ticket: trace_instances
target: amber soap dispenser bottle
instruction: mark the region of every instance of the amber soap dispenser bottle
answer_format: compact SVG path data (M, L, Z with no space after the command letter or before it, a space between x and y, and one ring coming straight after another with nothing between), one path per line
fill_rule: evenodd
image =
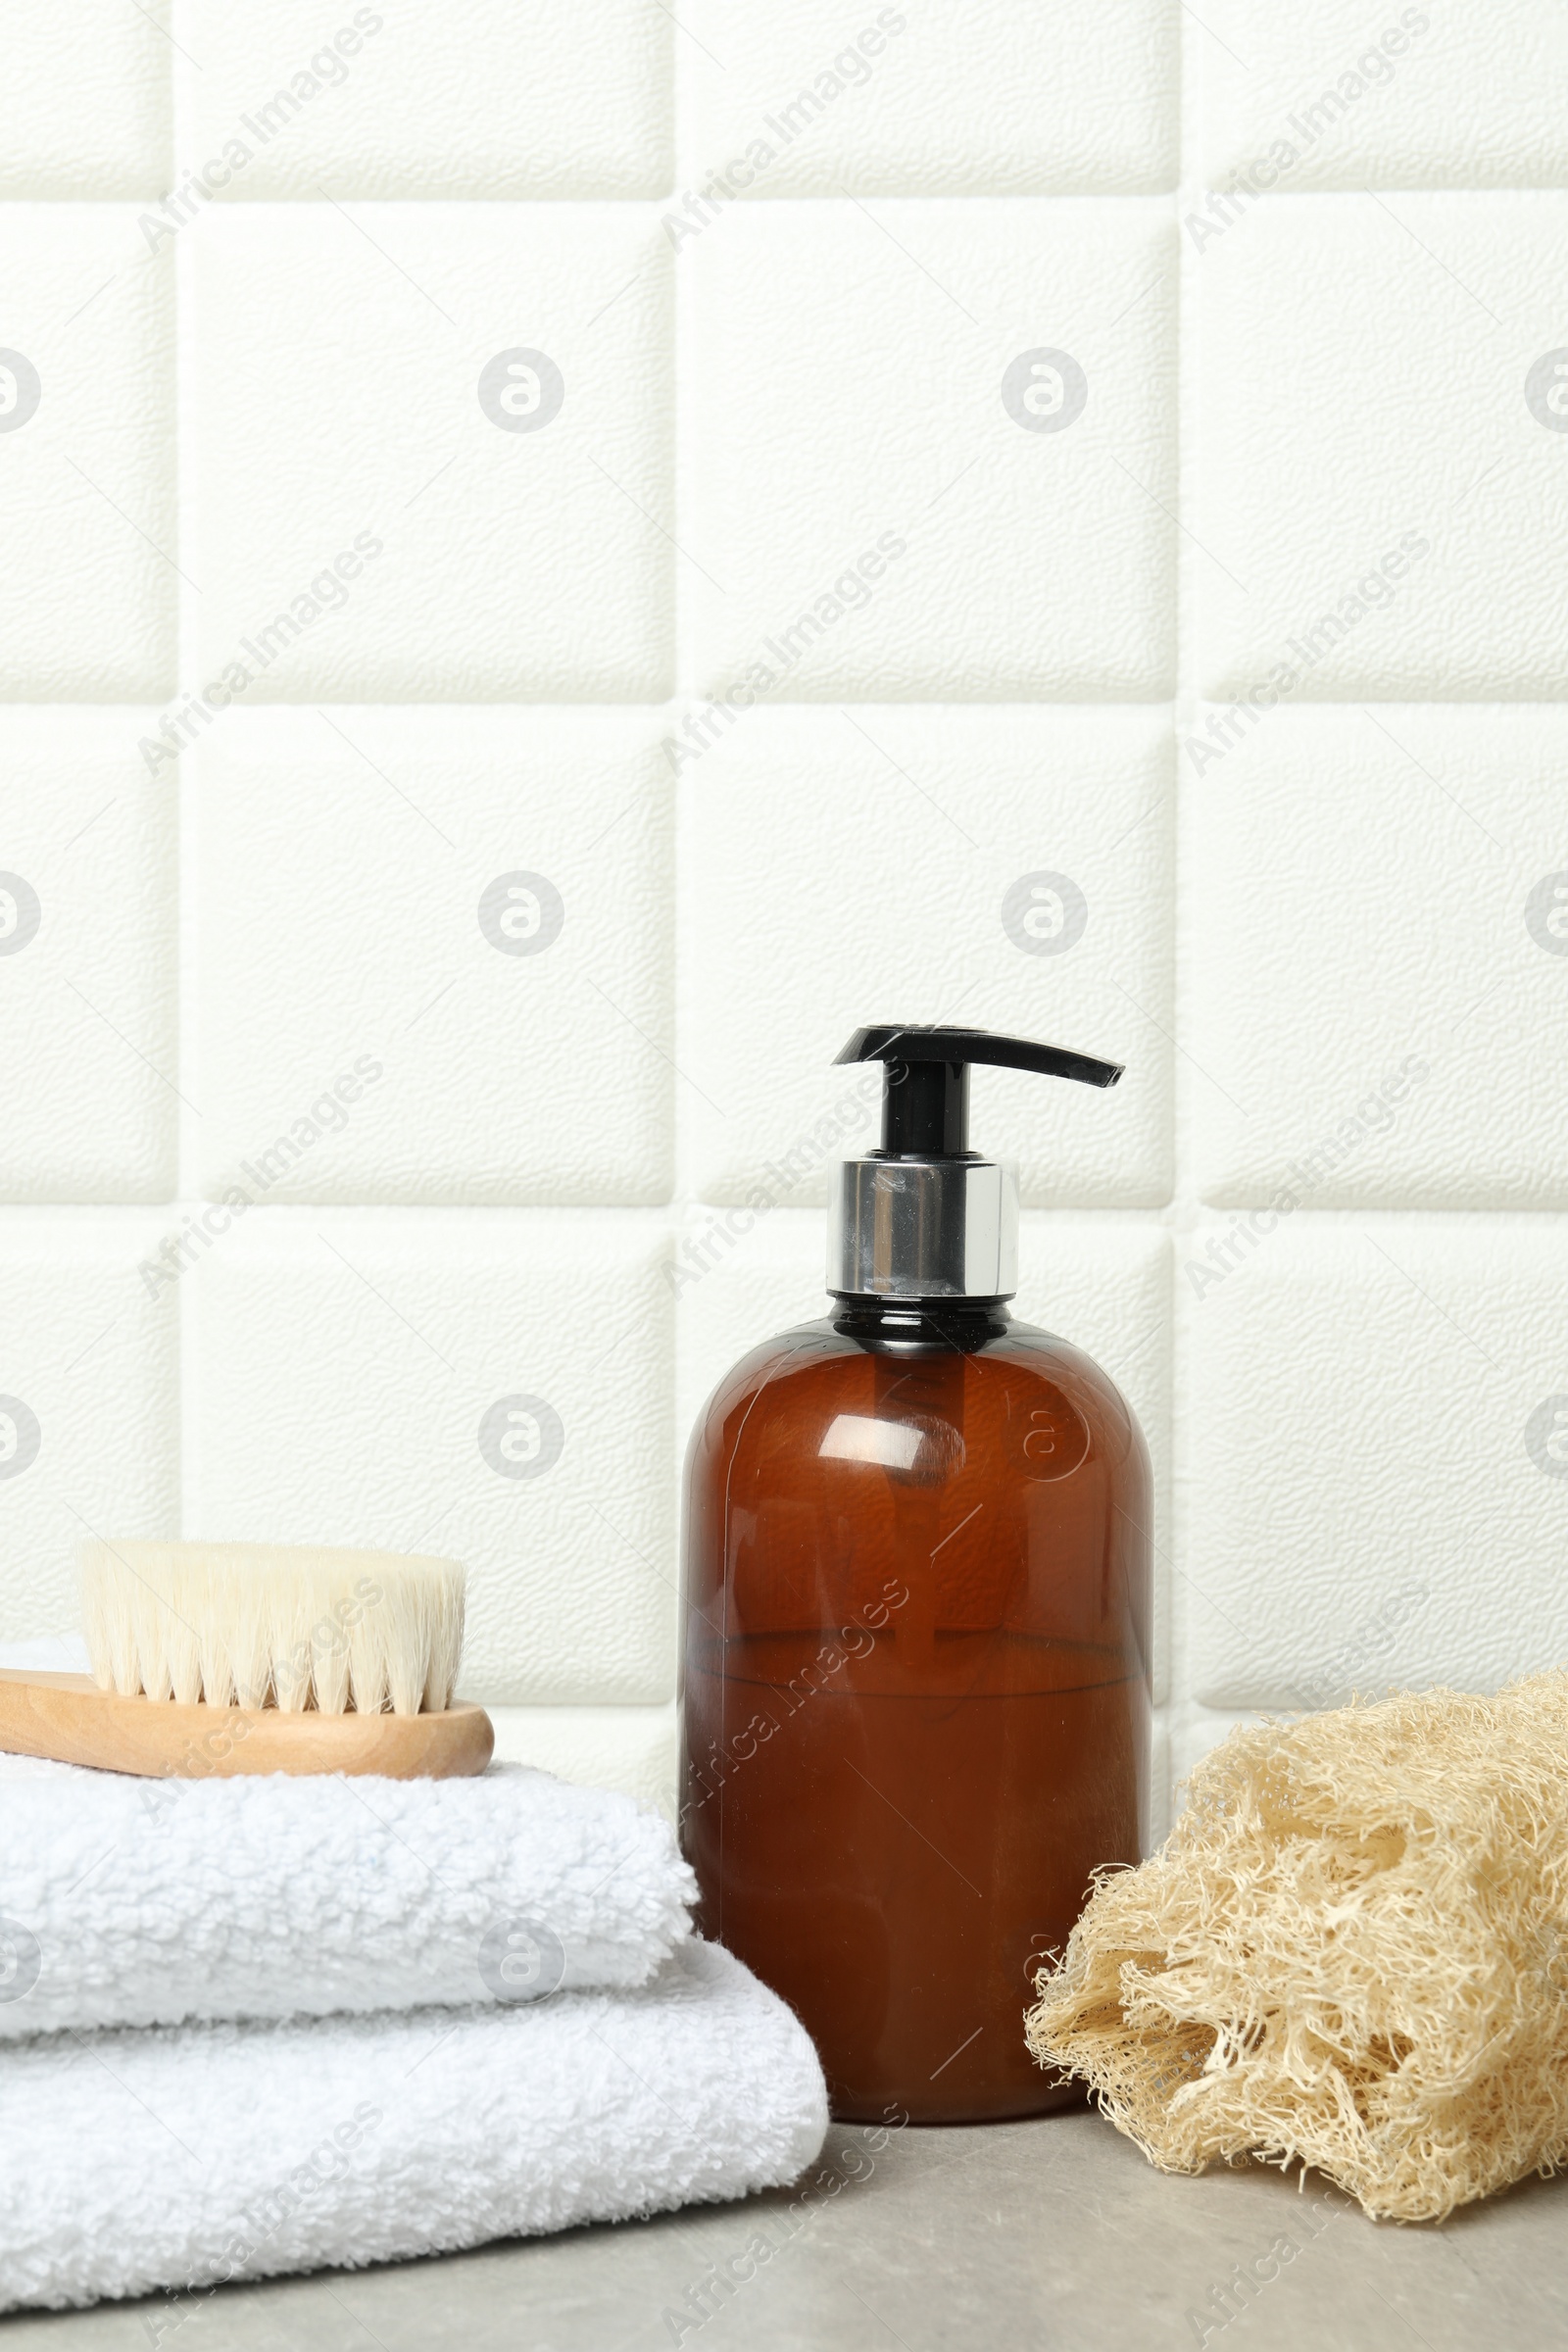
M831 1213L827 1284L833 1311L757 1348L718 1386L694 1430L687 1465L682 1838L701 1886L700 1923L791 2004L817 2044L839 2118L959 2123L1036 2115L1067 2101L1026 2050L1022 2022L1043 1954L1066 1940L1095 1868L1142 1858L1150 1713L1149 1465L1137 1420L1107 1375L1068 1341L1011 1319L1005 1302L1016 1288L1017 1190L1014 1170L967 1149L968 1071L977 1061L1110 1087L1119 1066L973 1028L860 1028L837 1059L884 1063L881 1148L842 1165Z

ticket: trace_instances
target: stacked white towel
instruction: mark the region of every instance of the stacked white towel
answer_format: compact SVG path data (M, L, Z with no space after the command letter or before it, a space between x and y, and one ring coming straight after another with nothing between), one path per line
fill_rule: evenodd
M664 1820L622 1794L572 1786L520 1766L494 1765L480 1778L443 1782L312 1777L155 1781L0 1755L0 1908L36 1936L42 1962L26 1998L0 2003L0 2040L46 2031L370 2011L484 2000L497 1965L527 1978L529 1922L537 1950L529 1991L643 1985L687 1934L695 1884ZM496 1935L514 1935L516 1945L496 1963L489 1957Z
M744 2194L793 2180L819 2150L828 2118L820 2065L795 2017L733 1958L690 1935L691 1878L665 1822L624 1797L505 1765L465 1783L273 1778L160 1784L6 1757L0 1765L0 2308L63 2306L162 2288L180 2299L228 2278L378 2261Z

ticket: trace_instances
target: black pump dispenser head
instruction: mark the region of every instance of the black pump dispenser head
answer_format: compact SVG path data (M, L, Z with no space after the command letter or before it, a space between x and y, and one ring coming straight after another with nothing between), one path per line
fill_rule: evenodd
M1064 1077L1102 1088L1116 1084L1124 1067L1048 1044L1006 1037L973 1027L871 1025L858 1029L836 1058L836 1064L879 1059L885 1066L881 1152L885 1156L967 1156L968 1072L974 1062Z
M962 1027L874 1025L857 1029L836 1062L881 1060L885 1073L880 1149L841 1165L829 1228L828 1289L836 1295L925 1298L1009 1297L1016 1286L1017 1185L1012 1165L984 1159L968 1150L968 1071L975 1061L1068 1078L1103 1088L1118 1082L1123 1067L1054 1046Z

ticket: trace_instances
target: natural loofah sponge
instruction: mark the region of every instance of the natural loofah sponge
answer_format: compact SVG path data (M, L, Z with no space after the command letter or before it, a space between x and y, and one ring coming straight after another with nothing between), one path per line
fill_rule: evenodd
M1161 1850L1135 1869L1102 1874L1057 1966L1041 1972L1026 2035L1037 2058L1087 2080L1107 2116L1162 2169L1197 2173L1215 2157L1314 2165L1378 2217L1435 2220L1534 2171L1550 2174L1568 2159L1568 1671L1536 1675L1488 1699L1442 1690L1235 1731L1193 1773L1186 1811Z

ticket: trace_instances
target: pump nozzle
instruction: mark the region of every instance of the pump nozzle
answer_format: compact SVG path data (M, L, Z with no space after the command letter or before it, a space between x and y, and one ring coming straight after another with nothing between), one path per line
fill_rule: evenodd
M1116 1084L1124 1067L1049 1044L1003 1036L973 1027L878 1025L859 1027L836 1057L836 1064L879 1059L885 1066L881 1151L891 1155L960 1156L967 1153L968 1068L977 1062L1058 1076L1104 1088Z
M837 1295L906 1298L1001 1298L1016 1288L1017 1185L1013 1167L984 1159L968 1151L968 1071L975 1061L1063 1077L1103 1088L1118 1082L1123 1066L1044 1043L1007 1037L971 1027L872 1025L857 1029L836 1062L878 1060L884 1064L881 1145L873 1153L841 1164L829 1231L828 1289Z

